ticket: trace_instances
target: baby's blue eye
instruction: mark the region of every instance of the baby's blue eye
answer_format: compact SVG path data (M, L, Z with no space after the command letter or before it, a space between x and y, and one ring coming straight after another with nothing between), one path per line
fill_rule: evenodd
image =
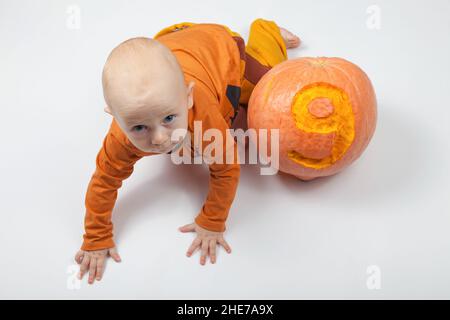
M164 120L165 123L170 123L175 117L175 115L169 115L165 117Z
M147 127L144 125L137 125L133 127L132 130L136 132L140 132L146 129Z

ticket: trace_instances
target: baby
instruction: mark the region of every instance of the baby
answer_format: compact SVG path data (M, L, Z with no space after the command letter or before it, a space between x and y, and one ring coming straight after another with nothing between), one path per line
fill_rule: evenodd
M123 181L131 175L135 162L145 156L179 152L187 141L194 141L193 131L194 121L200 121L202 130L216 129L226 136L230 127L246 128L246 106L252 90L263 74L276 64L287 59L286 49L299 47L300 39L284 28L280 28L272 21L257 19L252 23L247 46L239 34L222 25L216 24L196 24L187 22L173 25L160 31L154 38L133 38L122 43L111 52L104 66L102 77L103 91L106 104L105 111L114 117L96 159L96 169L89 183L85 200L86 209L84 242L74 258L80 266L79 278L89 271L88 283L92 284L95 280L101 280L104 270L106 258L109 254L117 263L121 261L113 239L111 218L118 191ZM206 201L193 222L178 228L182 232L195 232L197 236L186 252L189 258L197 248L201 251L200 262L204 266L208 255L212 264L216 262L216 245L221 245L230 254L231 248L224 238L225 222L234 199L239 179L240 167L235 157L232 163L225 161L208 163L210 172L209 189ZM238 152L234 139L231 147L223 138L224 150L232 148L235 156ZM186 133L179 140L173 140L174 131ZM195 153L191 147L191 157Z

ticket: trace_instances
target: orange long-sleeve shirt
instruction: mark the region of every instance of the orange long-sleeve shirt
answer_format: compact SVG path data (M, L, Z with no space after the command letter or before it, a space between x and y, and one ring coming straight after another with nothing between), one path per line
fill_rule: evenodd
M186 84L195 80L194 93L194 104L188 114L188 126L193 152L194 134L194 121L202 121L202 134L206 129L215 128L222 132L224 151L227 147L226 136L232 141L231 147L234 153L234 163L214 163L209 165L210 174L208 195L205 202L195 219L196 223L206 229L213 231L224 231L227 218L238 186L240 167L237 161L237 146L230 134L226 131L230 126L234 111L238 106L242 73L242 51L238 50L237 42L226 28L217 24L197 24L188 28L160 36L155 38L168 47L176 57L184 73ZM84 241L80 249L87 250L96 250L114 247L112 215L118 191L123 181L132 174L134 165L142 157L157 154L143 152L135 147L128 139L114 119L113 120L96 158L96 168L88 186L85 201L86 208ZM202 152L209 143L202 141Z

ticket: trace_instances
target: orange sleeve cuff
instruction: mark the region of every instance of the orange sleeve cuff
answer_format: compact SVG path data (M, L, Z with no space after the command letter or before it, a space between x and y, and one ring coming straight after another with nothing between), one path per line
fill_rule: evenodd
M208 220L203 214L203 210L194 220L196 224L205 229L210 231L217 232L222 232L226 230L226 227L224 222L220 221L214 221Z
M113 238L109 238L104 240L98 241L89 241L85 238L81 247L81 250L89 251L96 250L107 249L115 247L115 244Z

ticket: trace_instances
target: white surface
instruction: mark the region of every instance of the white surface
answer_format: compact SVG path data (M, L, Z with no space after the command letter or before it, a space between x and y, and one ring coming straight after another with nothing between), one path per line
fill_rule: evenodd
M243 298L299 299L320 298L450 298L450 207L449 203L450 125L450 90L449 1L320 1L162 1L156 6L147 1L10 1L0 0L0 74L2 199L0 203L0 298L146 298L150 299ZM305 183L282 175L261 177L256 166L243 166L238 192L230 214L226 236L234 251L230 256L220 249L217 265L199 266L199 254L187 259L185 254L194 234L180 234L176 228L192 221L206 196L208 177L206 166L173 166L168 156L148 157L137 163L133 176L124 182L114 214L116 240L123 260L121 265L109 260L104 280L92 286L83 281L80 288L72 290L67 286L74 255L81 244L85 192L95 164L95 158L111 119L104 111L100 77L103 64L110 50L126 38L142 35L151 37L162 28L181 21L224 23L247 38L250 21L259 17L272 20L298 34L304 42L303 48L289 52L289 56L341 56L360 65L372 79L379 102L379 120L375 136L363 156L343 173L333 177ZM66 27L67 9L73 3L81 8L81 27L78 31ZM381 10L381 28L373 31L366 26L368 5L378 5ZM381 289L369 291L367 267L377 265L381 272Z

